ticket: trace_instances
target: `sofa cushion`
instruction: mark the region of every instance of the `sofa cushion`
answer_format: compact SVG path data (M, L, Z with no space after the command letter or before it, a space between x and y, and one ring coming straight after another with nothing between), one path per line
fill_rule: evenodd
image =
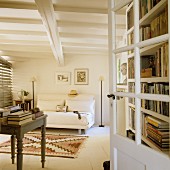
M57 105L62 105L63 107L64 103L64 100L38 100L37 105L40 109L40 110L47 111L56 111L57 109Z
M94 101L87 101L73 100L66 100L66 104L68 107L68 111L76 111L85 112L89 112L93 113L94 109Z

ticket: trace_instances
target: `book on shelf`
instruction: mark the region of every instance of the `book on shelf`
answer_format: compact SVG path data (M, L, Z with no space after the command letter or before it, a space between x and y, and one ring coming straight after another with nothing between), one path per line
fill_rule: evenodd
M170 134L169 129L170 128L158 128L148 123L146 123L147 129L149 129L153 131L158 134L162 135L166 135Z
M129 109L129 127L131 127L134 131L135 129L135 108L131 107Z
M129 4L133 6L127 11L127 19L128 17L127 22L128 20L127 24L127 28L128 30L134 26L134 21L133 17L134 19L134 14L133 5L131 4Z
M148 123L149 123L154 126L160 128L169 128L169 123L159 119L152 116L147 116L146 118Z
M140 41L142 41L152 38L168 33L168 10L167 5L164 10L155 18L151 21L149 25L145 25L141 27L140 28Z
M158 4L161 0L141 0L139 4L140 14L140 18L141 18L147 14L152 8Z
M161 144L156 142L158 141L156 141L150 136L149 135L146 139L151 142L151 143L162 151L169 151L169 146L170 148L169 144Z
M128 58L128 78L130 79L134 79L135 75L134 61L134 57L130 58Z
M157 133L152 130L147 128L146 131L147 131L147 135L151 136L151 137L161 143L168 142L169 142L169 134L167 134L161 135Z
M15 120L8 120L8 124L13 125L21 125L29 122L32 121L32 115L31 117L26 119L17 121Z

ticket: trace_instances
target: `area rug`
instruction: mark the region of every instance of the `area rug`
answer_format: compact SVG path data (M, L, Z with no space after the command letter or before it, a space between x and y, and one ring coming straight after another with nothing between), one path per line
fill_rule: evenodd
M72 158L76 158L88 136L80 136L66 135L62 135L46 134L46 156L63 157ZM41 134L35 133L28 133L24 135L23 142L23 154L36 155L41 155L41 144L40 146L41 138ZM11 153L11 145L10 140L7 141L0 144L0 153Z

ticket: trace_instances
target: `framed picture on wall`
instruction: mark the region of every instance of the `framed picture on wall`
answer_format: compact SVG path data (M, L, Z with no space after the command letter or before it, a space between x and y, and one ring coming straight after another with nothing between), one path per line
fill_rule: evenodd
M56 84L59 84L66 85L70 84L70 72L56 72Z
M89 77L88 73L89 75L88 70L87 68L77 68L79 69L75 69L74 72L74 81L75 85L88 85L88 82Z

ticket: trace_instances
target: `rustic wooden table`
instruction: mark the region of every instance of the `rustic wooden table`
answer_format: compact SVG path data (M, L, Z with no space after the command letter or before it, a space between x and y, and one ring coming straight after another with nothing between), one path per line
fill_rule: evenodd
M24 134L35 129L39 127L41 127L41 156L42 168L44 168L45 162L45 145L46 141L45 137L46 129L46 121L47 115L44 115L30 122L26 123L22 125L1 125L1 129L0 134L6 134L11 135L11 154L12 164L14 164L15 152L15 136L17 140L17 170L22 170L23 164L23 152L22 154L23 146L23 140Z

